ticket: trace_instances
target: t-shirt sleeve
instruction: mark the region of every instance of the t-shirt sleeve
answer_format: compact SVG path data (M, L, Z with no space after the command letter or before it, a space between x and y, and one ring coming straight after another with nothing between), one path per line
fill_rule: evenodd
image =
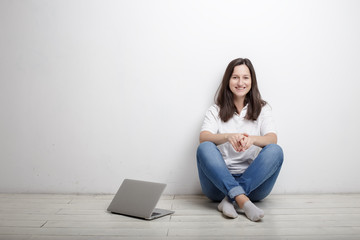
M219 129L218 122L220 118L219 117L219 110L217 106L215 105L214 105L210 107L206 113L204 121L201 128L201 131L208 131L214 134L217 134Z
M269 133L276 133L276 128L272 113L272 111L271 107L267 104L262 108L261 115L260 113L261 119L260 134L261 136L265 135Z

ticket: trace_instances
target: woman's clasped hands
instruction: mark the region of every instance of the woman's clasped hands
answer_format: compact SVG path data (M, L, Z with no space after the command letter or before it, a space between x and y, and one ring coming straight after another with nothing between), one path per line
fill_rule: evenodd
M254 143L254 141L253 137L245 133L234 133L236 134L231 134L228 138L229 143L233 146L234 150L238 152L243 152L250 148Z

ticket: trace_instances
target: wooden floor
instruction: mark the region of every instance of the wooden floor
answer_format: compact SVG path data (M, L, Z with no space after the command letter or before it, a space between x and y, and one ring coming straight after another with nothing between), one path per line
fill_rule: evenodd
M262 202L256 204L265 211L265 218L260 222L255 223L248 220L243 214L236 219L228 219L215 209L218 204L211 202L202 195L186 195L162 196L157 207L175 210L175 214L151 221L147 221L108 213L106 209L112 199L113 195L64 195L42 194L0 194L0 239L8 240L15 239L59 239L63 240L74 239L78 240L131 239L277 239L360 239L360 194L318 195L272 195Z

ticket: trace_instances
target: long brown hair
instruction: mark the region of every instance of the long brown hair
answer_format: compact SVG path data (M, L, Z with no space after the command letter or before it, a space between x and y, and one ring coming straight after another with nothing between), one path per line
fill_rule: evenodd
M223 122L227 122L234 114L237 110L234 103L233 94L230 89L229 82L235 66L241 65L245 65L249 68L251 76L251 89L245 97L244 104L248 104L247 113L245 119L256 121L260 113L262 108L267 102L262 99L258 88L255 71L252 64L250 60L246 58L239 58L235 59L229 63L224 74L222 81L216 93L215 98L216 98L215 102L220 108L219 116Z

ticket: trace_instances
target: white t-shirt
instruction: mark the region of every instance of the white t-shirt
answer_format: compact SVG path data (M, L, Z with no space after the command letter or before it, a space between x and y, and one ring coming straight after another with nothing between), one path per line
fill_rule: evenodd
M220 119L219 114L220 108L215 104L209 108L205 116L201 131L208 131L214 134L231 133L246 133L250 135L262 136L268 133L276 133L275 125L272 116L272 110L268 104L262 107L261 113L256 121L253 121L245 119L247 108L247 104L238 115L236 112L233 117L226 122L224 122ZM217 146L220 151L229 170L233 174L239 174L244 172L260 152L261 148L254 145L244 152L236 152L230 143L228 142Z

